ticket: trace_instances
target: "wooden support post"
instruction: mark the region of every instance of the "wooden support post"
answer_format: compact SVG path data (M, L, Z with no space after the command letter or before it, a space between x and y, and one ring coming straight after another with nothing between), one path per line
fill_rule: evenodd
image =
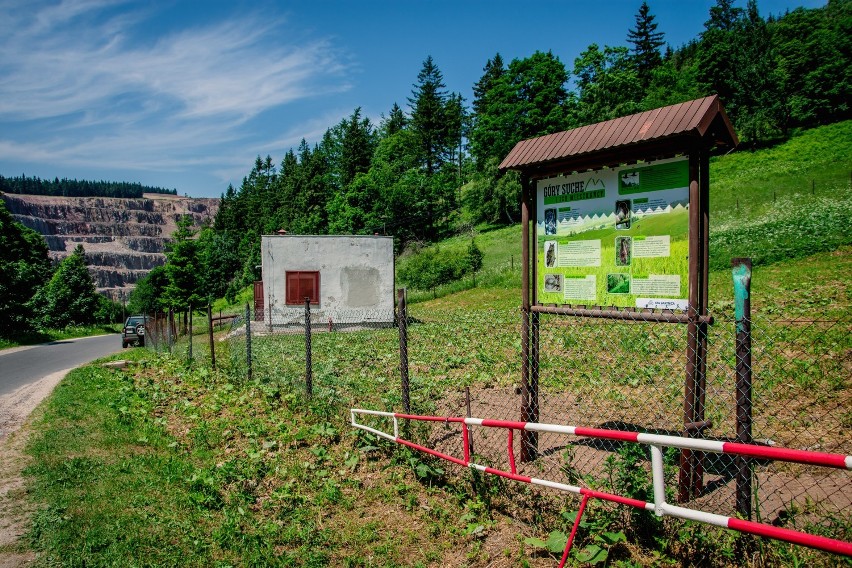
M702 230L701 197L699 178L700 160L698 148L693 148L689 155L689 213L688 272L689 276L688 291L686 369L686 376L684 390L683 425L699 422L701 418L696 418L699 365L701 356L699 344L699 318L701 311L701 295L702 291L701 266L704 253L701 241ZM697 495L696 480L696 457L691 450L681 450L678 493L678 502L686 502ZM684 435L690 436L691 432L685 430Z

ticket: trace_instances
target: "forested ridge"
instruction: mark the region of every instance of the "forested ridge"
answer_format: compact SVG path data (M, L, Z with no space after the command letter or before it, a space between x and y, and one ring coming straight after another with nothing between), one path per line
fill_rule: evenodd
M0 192L16 194L58 196L65 197L103 197L126 198L141 198L144 193L155 193L176 195L178 190L147 186L134 182L94 181L61 178L56 177L53 181L24 175L13 177L5 177L0 174Z
M739 8L732 0L716 0L698 37L677 48L668 46L648 3L643 2L621 46L590 45L568 65L548 51L506 61L499 52L487 61L473 87L473 101L447 90L437 62L430 56L423 62L404 107L395 103L376 125L363 116L360 108L326 131L320 142L310 146L305 140L276 164L271 157L258 158L240 186L226 188L211 238L232 264L219 270L244 285L256 277L253 268L259 264L259 236L281 230L299 234L386 234L395 236L398 251L411 242L430 242L481 224L507 224L519 221L519 184L513 172L500 176L496 167L517 141L718 93L746 149L782 141L800 129L850 118L852 0L831 0L820 9L799 9L763 19L754 0Z

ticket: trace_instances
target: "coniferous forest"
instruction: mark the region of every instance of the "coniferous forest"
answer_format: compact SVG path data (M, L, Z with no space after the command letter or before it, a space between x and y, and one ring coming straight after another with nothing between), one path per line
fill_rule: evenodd
M44 180L37 177L30 177L23 175L16 177L5 177L0 174L0 192L15 194L38 195L69 197L103 197L126 198L141 198L144 193L154 193L176 195L178 190L146 186L139 183L129 182L97 181L70 179L64 178L60 180L57 176L54 180Z
M852 95L852 0L830 0L823 8L803 9L763 18L755 0L740 8L731 0L715 0L699 37L677 48L668 45L648 3L643 1L622 46L590 45L571 62L564 62L548 51L508 60L500 52L484 62L482 73L473 86L473 101L447 90L438 62L428 56L414 79L408 99L392 106L375 125L359 109L326 131L320 142L310 146L306 141L286 153L280 162L259 156L239 187L228 186L214 225L215 238L208 237L233 264L219 272L235 278L230 284L245 285L258 275L260 235L282 230L298 234L393 234L398 251L411 242L430 242L481 224L509 224L519 221L520 184L512 173L500 176L496 166L518 141L718 93L740 137L742 150L782 142L797 130L850 118Z

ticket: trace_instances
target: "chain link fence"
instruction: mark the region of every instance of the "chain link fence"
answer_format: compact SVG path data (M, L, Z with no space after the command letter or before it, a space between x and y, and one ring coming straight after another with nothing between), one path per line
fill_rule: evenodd
M341 406L439 416L469 416L517 421L533 418L538 422L742 441L747 398L749 435L752 443L806 450L852 454L850 371L852 367L852 316L846 311L831 319L794 318L762 313L738 320L728 305L707 325L575 317L544 313L525 316L520 309L487 309L441 302L439 307L416 304L395 313L360 311L323 312L308 306L271 314L254 314L247 305L241 313L219 318L195 316L189 340L171 341L182 331L182 319L151 315L146 347L169 350L200 365L210 365L238 380L250 380L279 390L282 396L323 397ZM723 454L684 456L674 448L666 453L667 488L683 488L685 467L690 487L687 506L722 515L737 516L846 540L850 538L852 496L849 471L753 459L745 463ZM513 438L518 474L608 490L651 501L650 458L640 446L542 433L533 438L526 433ZM507 433L503 429L473 428L472 449L477 463L507 469ZM458 427L435 423L410 433L415 442L455 455L462 454ZM697 394L687 398L686 378L690 345L696 346ZM746 358L737 337L745 325L750 328L751 347ZM532 347L526 360L521 340L527 324ZM537 511L517 512L521 519L535 524ZM685 416L704 417L685 430ZM531 378L529 385L521 379L526 368ZM749 372L748 392L742 377ZM563 493L546 498L565 500Z

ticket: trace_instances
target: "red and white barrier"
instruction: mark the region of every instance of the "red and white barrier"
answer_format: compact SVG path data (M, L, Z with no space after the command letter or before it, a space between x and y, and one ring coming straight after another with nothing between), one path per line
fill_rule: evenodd
M462 417L447 417L412 415L360 409L350 409L352 426L372 433L378 436L463 466L517 481L538 485L581 495L583 499L559 567L565 563L588 498L596 498L653 511L658 516L669 516L706 523L755 535L771 538L847 556L852 556L852 543L797 531L705 512L668 503L665 499L665 482L663 462L663 448L668 447L806 464L841 469L852 470L852 456L673 436L571 426ZM645 444L651 447L654 502L652 503L568 484L521 475L516 472L513 445L513 430L541 432ZM428 448L399 437L399 420L411 420L462 424L462 458L457 457ZM469 428L473 426L480 427L503 428L508 430L508 457L510 472L477 464L470 460ZM393 435L357 422L356 416L360 414L386 417L393 420Z

